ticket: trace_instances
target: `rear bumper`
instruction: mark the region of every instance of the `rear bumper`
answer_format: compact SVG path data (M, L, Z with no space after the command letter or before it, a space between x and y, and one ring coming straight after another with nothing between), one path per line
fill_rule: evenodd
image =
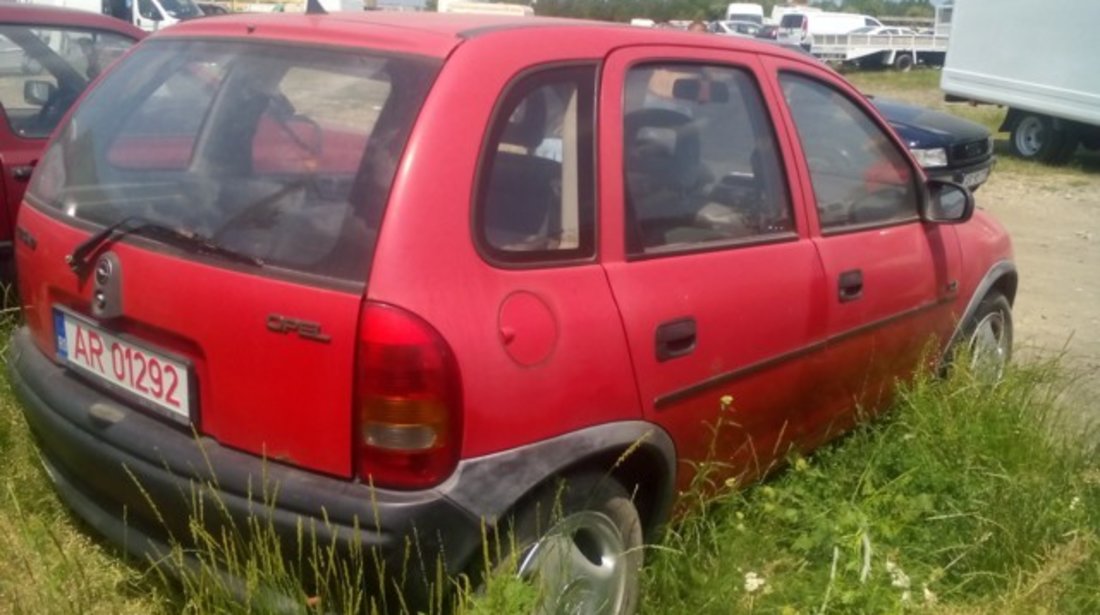
M273 530L288 555L313 546L335 545L343 552L359 550L364 556L385 561L389 571L409 570L404 591L415 604L435 573L419 574L420 565L430 573L441 560L449 573L460 572L481 544L481 519L438 491L400 492L375 489L360 483L307 472L224 447L114 400L49 360L34 345L25 327L13 335L8 358L9 377L31 429L37 440L47 469L65 503L97 531L135 557L161 559L171 543L192 544L191 522L201 513L202 523L215 537L223 528L246 532L251 520L261 519L264 531Z

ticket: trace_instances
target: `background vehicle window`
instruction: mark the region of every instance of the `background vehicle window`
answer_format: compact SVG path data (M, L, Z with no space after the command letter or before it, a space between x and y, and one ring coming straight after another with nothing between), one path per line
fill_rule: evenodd
M691 248L703 244L755 238L794 230L790 203L771 125L754 81L743 71L731 68L683 64L664 64L635 67L627 75L624 123L624 149L628 250L634 253L677 247Z
M594 71L588 68L555 69L529 77L511 90L500 109L484 158L479 190L478 225L481 242L495 258L524 262L578 258L594 255L594 237L592 107Z
M888 136L861 110L841 93L813 79L784 72L780 77L781 85L795 123L810 172L822 229L829 229L914 219L918 214L918 197L914 175L905 157Z
M93 30L47 28L10 24L0 26L0 100L12 131L21 136L31 138L44 138L49 134L90 82L134 43L131 39L117 35Z

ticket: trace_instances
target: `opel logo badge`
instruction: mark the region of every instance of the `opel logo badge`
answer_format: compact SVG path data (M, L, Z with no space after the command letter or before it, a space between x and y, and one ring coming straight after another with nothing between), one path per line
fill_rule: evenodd
M102 287L109 282L114 272L114 265L112 259L106 258L106 255L98 260L95 269L95 281L97 285Z

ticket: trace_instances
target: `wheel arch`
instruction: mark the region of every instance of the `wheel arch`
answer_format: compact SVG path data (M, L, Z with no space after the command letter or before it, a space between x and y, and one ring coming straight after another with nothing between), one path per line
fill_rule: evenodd
M949 360L951 350L963 333L966 324L976 312L981 302L992 292L998 292L1004 295L1010 305L1014 305L1014 301L1018 285L1018 274L1015 264L1008 260L1002 260L993 264L977 285L957 323L950 339L945 346L939 362L939 368L943 368Z
M528 445L461 462L454 475L440 489L446 496L491 526L538 494L551 481L582 473L604 473L617 480L633 495L644 525L646 540L655 538L671 512L676 476L676 456L674 444L662 427L643 421L624 421L594 426Z

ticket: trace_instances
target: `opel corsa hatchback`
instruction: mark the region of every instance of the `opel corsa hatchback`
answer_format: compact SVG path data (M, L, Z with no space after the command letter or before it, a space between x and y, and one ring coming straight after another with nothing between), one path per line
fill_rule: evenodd
M630 613L636 605L643 542L668 516L674 493L691 481L691 462L712 454L748 479L790 448L809 449L852 423L854 407L883 408L895 383L920 369L925 350L966 344L996 367L1008 358L1016 274L1006 233L957 185L929 180L869 103L835 73L795 54L753 41L562 20L372 13L323 16L237 16L176 25L144 42L103 79L56 134L34 177L18 222L17 258L26 325L13 335L9 360L11 378L61 497L95 529L136 554L157 554L173 539L186 543L195 514L209 525L262 511L293 550L303 519L323 544L366 547L399 570L411 556L459 573L480 562L483 523L516 531L521 573L538 579L568 612ZM739 430L713 432L726 395ZM222 503L205 514L191 494L201 485ZM404 589L413 601L428 581L409 573Z

